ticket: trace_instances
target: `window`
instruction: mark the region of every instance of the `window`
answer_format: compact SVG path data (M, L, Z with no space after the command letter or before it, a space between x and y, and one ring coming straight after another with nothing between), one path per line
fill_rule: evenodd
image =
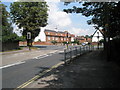
M48 35L48 40L50 40L50 37Z
M54 40L54 37L51 38Z
M57 40L58 40L57 36L56 39Z

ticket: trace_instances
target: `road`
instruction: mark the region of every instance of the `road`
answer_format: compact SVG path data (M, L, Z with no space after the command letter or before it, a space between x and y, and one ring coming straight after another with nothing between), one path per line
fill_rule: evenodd
M47 69L60 62L63 61L64 56L62 52L65 47L63 46L46 46L48 47L43 47L42 50L57 50L57 51L53 53L49 53L45 55L39 56L35 58L25 60L20 63L10 66L3 68L2 69L2 87L5 88L15 88L27 81L29 80L41 72ZM22 60L22 57L21 58Z
M56 52L56 51L64 48L66 46L35 46L39 48L38 50L34 50L28 51L30 50L26 50L22 51L24 50L17 51L7 52L3 53L2 58L3 59L2 62L2 66L10 65L11 64L18 63L19 61L19 63L25 60L26 60L38 57L39 56L40 56L50 53Z
M15 55L15 60L17 56L18 57L20 58L18 59L24 59L22 58L26 56L25 55L29 55L25 57L29 57L29 59L25 59L20 62L13 64L8 65L3 67L2 70L2 87L5 88L16 88L27 81L34 77L45 70L63 61L64 59L64 55L63 51L65 47L66 46L35 46L41 49L40 50L35 52L34 51L29 53L27 52L26 54L24 53L24 56L20 56L19 54L21 53L17 53L17 55ZM40 52L44 52L47 51L46 54L40 55L39 54ZM37 57L35 58L32 57L32 54L37 54ZM11 59L14 57L10 54L9 57L13 57ZM53 52L48 52L50 51L55 51ZM71 47L73 46L68 46Z

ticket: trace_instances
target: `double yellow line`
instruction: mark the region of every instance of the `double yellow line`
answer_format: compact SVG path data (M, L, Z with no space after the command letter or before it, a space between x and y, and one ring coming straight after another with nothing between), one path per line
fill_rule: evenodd
M53 69L57 68L59 66L65 62L61 62L57 64L48 69L44 71L38 75L37 75L31 79L19 86L15 89L13 90L20 90L24 88L36 80L44 75L49 72Z

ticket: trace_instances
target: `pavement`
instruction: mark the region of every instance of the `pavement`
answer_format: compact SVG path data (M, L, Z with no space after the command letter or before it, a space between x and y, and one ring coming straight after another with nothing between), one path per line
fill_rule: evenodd
M63 64L56 68L52 70L43 76L27 86L24 88L120 88L120 66L117 66L119 65L112 61L110 61L108 62L105 58L105 56L104 51L100 50L96 50L96 51L91 52L83 55L77 58L71 63L68 65L63 65Z
M23 50L15 50L11 51L13 50L10 51L0 52L0 55L12 54L16 53L25 52L29 52L30 51L28 47L24 47L24 48L21 49ZM32 49L32 51L35 50L37 49Z

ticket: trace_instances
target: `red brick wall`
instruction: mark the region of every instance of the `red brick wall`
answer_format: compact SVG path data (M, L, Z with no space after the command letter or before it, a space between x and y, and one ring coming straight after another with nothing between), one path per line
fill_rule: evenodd
M19 45L20 46L24 46L22 45L27 46L27 42L21 42L20 40Z
M54 45L52 43L46 42L34 42L33 45Z
M54 45L52 43L46 42L33 42L32 45ZM27 42L19 42L19 46L27 46Z
M98 43L96 42L92 42L92 45L98 45Z

